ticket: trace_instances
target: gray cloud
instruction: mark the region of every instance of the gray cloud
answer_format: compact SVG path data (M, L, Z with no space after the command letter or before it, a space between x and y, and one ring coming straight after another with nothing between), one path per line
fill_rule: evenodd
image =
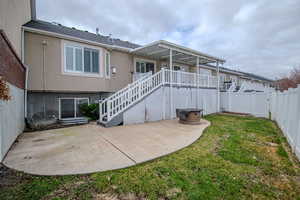
M68 26L73 26L94 32L97 26L105 36L111 33L115 37L138 43L145 44L160 39L164 39L196 49L200 51L225 58L228 62L224 65L232 68L254 73L273 78L277 77L283 73L287 73L292 67L300 64L300 46L299 42L300 26L300 1L296 0L275 1L269 0L233 0L229 1L211 0L192 0L188 1L176 0L169 0L161 1L157 0L147 1L138 0L134 1L118 0L103 1L95 0L70 0L66 1L56 0L38 0L37 5L38 18L49 21L56 21Z

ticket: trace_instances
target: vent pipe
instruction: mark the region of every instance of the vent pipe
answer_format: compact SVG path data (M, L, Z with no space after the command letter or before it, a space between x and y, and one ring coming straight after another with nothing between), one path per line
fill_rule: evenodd
M37 19L36 14L36 0L30 0L31 14L31 20L36 20Z

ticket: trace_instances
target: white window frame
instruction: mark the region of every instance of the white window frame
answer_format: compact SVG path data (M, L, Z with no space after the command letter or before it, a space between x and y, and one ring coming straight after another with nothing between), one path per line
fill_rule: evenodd
M141 58L134 58L134 73L138 73L136 71L136 63L138 62L142 62L147 63L145 62L152 63L154 64L154 72L152 73L156 73L157 70L156 65L156 61L154 60L145 59ZM140 71L139 73L141 73Z
M81 98L73 97L61 97L63 98L59 98L59 119L62 119L61 116L61 100L64 99L70 99L74 100L74 110L75 114L74 116L76 117L72 118L63 118L64 119L75 119L80 118L76 116L77 110L76 104L76 100L78 100L87 99L88 101L88 105L90 104L89 102L89 98L87 97L79 97Z
M102 49L97 47L84 44L74 43L76 42L63 41L62 44L62 74L65 75L77 76L96 77L103 77L102 69L103 67L102 53ZM86 48L94 50L97 50L99 55L99 72L97 73L88 72L84 72L84 49ZM68 70L66 64L66 47L69 47L74 48L73 55L73 70ZM81 49L82 51L82 71L76 71L75 69L76 65L75 61L76 59L75 54L76 56L76 50L74 49ZM91 55L90 60L92 57Z
M105 60L104 65L105 65L104 67L105 71L104 69L105 73L105 78L109 79L111 76L111 57L110 52L106 51L105 54L104 58ZM107 62L107 56L109 57L108 60L109 63L108 63ZM107 63L108 64L108 70L107 72Z

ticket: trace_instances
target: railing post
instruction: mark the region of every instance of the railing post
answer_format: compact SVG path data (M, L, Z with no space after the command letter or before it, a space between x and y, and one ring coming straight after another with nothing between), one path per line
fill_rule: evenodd
M162 85L166 84L165 83L165 74L166 76L165 72L165 68L162 68Z
M111 100L108 100L107 103L107 122L110 121L111 105Z
M210 87L210 77L211 76L207 75L207 87Z
M102 102L101 104L100 99L98 103L99 107L99 122L102 122L103 117L102 116Z
M141 98L142 96L142 86L141 82L137 83L139 84L138 89L138 98Z

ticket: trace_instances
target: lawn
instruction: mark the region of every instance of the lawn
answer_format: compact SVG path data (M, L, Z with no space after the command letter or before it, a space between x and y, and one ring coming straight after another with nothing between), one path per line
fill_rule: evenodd
M190 146L168 156L149 162L132 167L120 170L98 173L88 175L49 177L33 176L8 170L3 178L0 172L0 179L5 180L5 184L0 184L0 199L53 199L57 200L64 199L97 199L101 200L128 199L255 199L300 199L300 165L290 151L286 141L279 130L273 122L268 120L250 117L243 117L223 115L211 115L204 118L212 122L212 126L206 129L202 137Z

